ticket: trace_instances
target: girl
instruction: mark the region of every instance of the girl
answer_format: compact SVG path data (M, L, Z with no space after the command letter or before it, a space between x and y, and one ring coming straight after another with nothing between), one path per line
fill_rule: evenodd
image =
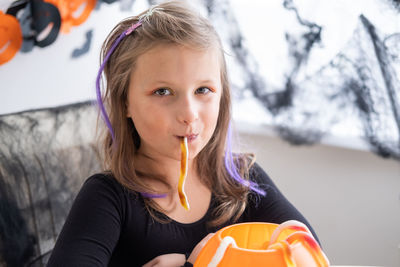
M252 155L232 154L230 136L231 107L229 86L223 50L217 33L208 21L181 2L172 1L151 8L140 15L123 20L111 32L102 47L102 63L97 81L98 99L101 112L108 128L104 141L105 172L89 177L77 196L52 253L48 266L180 266L193 264L199 252L212 233L223 227L234 223L256 221L279 223L292 219L302 221L310 227L304 217L286 200L267 175L254 161ZM184 189L190 209L186 210L181 204L178 189L181 164L181 142L186 139L188 148L187 177ZM107 82L104 95L100 95L100 77L103 70Z

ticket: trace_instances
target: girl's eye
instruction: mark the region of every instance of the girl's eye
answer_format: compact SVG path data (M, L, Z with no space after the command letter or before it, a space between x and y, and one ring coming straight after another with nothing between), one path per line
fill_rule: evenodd
M198 94L209 94L207 93L212 92L211 89L210 89L206 87L201 87L197 89L196 92Z
M160 88L153 92L153 94L161 96L165 96L170 95L172 94L170 90L166 88Z

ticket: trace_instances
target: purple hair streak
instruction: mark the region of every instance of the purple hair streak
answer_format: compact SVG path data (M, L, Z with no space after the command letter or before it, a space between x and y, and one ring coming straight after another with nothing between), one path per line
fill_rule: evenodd
M238 171L238 167L237 164L239 164L237 160L234 159L232 151L232 135L231 124L229 124L227 134L226 141L225 158L224 160L226 169L229 174L234 180L243 185L250 188L250 190L251 190L261 195L265 196L265 191L259 188L258 184L249 180L246 180L242 178Z
M143 192L139 193L143 196L141 197L150 198L163 198L167 196L167 194L155 194Z
M122 33L113 44L111 48L109 50L101 65L97 75L96 82L96 87L97 103L100 109L101 113L106 125L110 132L113 140L114 142L115 138L115 137L113 129L109 118L106 111L103 103L102 98L100 87L100 83L101 75L108 60L111 55L114 51L117 46L121 41L124 37L130 34L136 29L140 26L142 25L142 21L140 19L139 21L131 26Z

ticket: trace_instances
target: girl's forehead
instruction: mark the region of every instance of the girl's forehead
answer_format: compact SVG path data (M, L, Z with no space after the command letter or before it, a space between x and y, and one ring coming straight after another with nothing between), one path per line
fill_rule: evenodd
M185 55L191 54L196 57L200 57L200 56L208 54L212 54L213 56L218 54L220 49L215 46L216 45L205 47L199 47L187 45L178 44L160 43L162 44L157 44L153 46L138 57L138 59L145 57L145 58L152 57L160 58L169 56L173 57L179 54L187 54Z
M219 77L221 67L220 52L216 47L203 48L203 49L173 44L159 44L145 52L138 57L134 68L133 73L140 73L140 75L149 76L155 75L168 76L169 74L179 72L183 75L193 75L197 73L200 75L215 75Z

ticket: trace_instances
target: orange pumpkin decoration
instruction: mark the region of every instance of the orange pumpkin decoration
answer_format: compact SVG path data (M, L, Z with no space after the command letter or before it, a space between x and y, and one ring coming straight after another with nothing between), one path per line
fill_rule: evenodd
M200 267L207 266L212 267L217 266L222 267L226 266L233 267L257 266L292 267L325 267L330 265L328 260L306 226L298 221L289 221L280 225L268 223L244 223L228 226L218 231L205 245L197 258L194 267Z
M61 28L61 32L66 33L70 32L72 26L76 26L82 24L89 16L91 12L94 8L96 4L96 0L45 0L45 1L54 5L59 9L61 15L62 23Z
M18 20L14 16L6 14L0 11L0 65L5 63L12 59L15 55L20 49L22 44L22 32Z

